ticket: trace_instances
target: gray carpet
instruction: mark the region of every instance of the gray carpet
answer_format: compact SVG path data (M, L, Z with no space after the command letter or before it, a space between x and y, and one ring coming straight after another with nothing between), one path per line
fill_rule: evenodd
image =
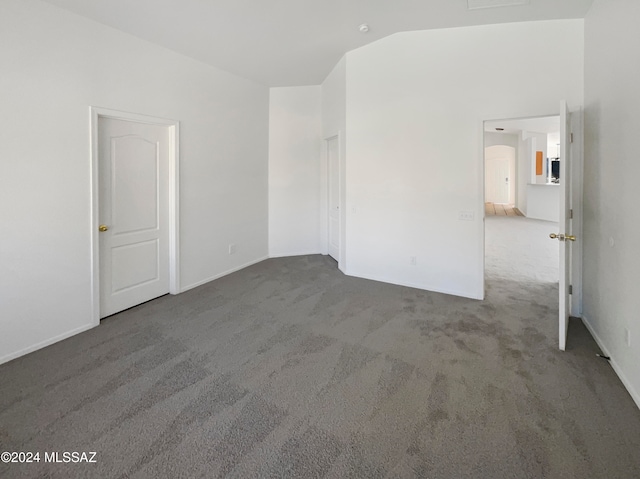
M310 256L268 260L178 296L166 296L104 320L102 326L1 366L0 451L97 451L96 464L0 464L0 475L5 477L116 478L268 477L333 478L640 478L640 413L607 362L596 357L597 347L579 320L570 324L568 352L557 351L557 284L536 279L513 281L491 269L499 258L487 257L489 276L487 299L482 302L342 276L330 257ZM511 226L488 222L488 238L493 228Z

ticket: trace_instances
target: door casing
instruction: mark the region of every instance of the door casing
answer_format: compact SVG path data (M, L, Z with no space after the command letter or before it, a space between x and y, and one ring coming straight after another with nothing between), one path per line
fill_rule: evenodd
M322 149L322 160L320 163L320 172L321 176L320 189L320 231L321 235L320 242L322 254L328 255L329 245L329 211L328 207L329 199L329 188L328 145L329 140L337 138L338 146L338 159L339 167L338 171L339 181L338 187L339 193L339 250L338 269L344 273L347 274L346 255L346 246L347 242L346 233L346 183L345 185L346 172L344 144L344 136L342 131L338 131L333 134L324 137Z
M91 183L90 187L91 193L90 233L91 243L91 287L92 323L97 326L100 322L100 272L99 268L100 260L99 235L99 198L98 127L98 121L100 117L161 126L167 126L169 133L169 167L168 171L169 179L169 290L170 294L180 294L179 261L179 121L91 106L90 111L90 121Z
M332 204L332 189L337 193L337 223L336 227L337 245L337 250L335 260L340 262L341 218L342 213L340 209L341 199L340 176L341 178L340 170L341 166L340 157L340 140L338 135L325 139L327 170L327 209L328 213L327 220L327 232L328 254L332 256L332 243L331 238L333 230L331 225L332 221L332 212L330 207ZM329 145L332 141L335 142L337 158L335 163L332 168L330 149Z

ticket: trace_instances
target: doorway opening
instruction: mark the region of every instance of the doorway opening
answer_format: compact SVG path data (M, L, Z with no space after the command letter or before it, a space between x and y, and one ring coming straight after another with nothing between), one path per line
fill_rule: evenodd
M566 322L563 317L563 287L567 260L557 242L550 240L549 234L564 230L560 225L560 215L568 207L564 191L569 185L562 182L562 175L552 169L562 163L568 149L561 156L559 145L568 128L560 128L569 116L565 114L540 117L484 121L483 126L483 150L485 209L485 279L491 291L492 286L509 293L507 297L539 302L546 326L560 321L559 343L562 350L566 340ZM502 215L497 209L498 205L507 207ZM511 163L511 151L515 159ZM509 209L517 213L509 214Z
M517 119L484 121L485 204L485 276L490 277L510 278L514 281L536 281L557 283L559 279L559 261L557 245L549 241L548 234L557 230L560 207L559 183L550 182L552 162L549 155L557 155L560 136L560 115ZM503 219L493 219L494 215Z
M491 135L508 133L514 122L525 122L529 128L525 131L518 129L520 134L515 136L521 147L524 142L524 163L519 157L516 162L518 181L516 185L516 205L525 215L525 222L534 219L550 225L557 222L557 228L546 236L542 230L537 236L551 239L558 247L557 315L558 319L558 345L561 350L566 350L570 314L579 317L582 310L582 167L583 116L581 108L571 114L566 101L561 100L558 115L510 120L487 120L482 123L483 140L482 155L482 169L485 162L484 148L491 142ZM485 216L483 225L485 254L483 284L491 274L492 259L501 257L499 253L491 250L496 240L490 237L492 216ZM547 168L553 171L544 173L545 144L550 152L549 143L555 139L555 131L541 129L543 124L548 124L553 121L559 124L556 145L556 157L546 162ZM508 237L507 246L513 246L513 238L523 238L516 233L500 234L497 239ZM541 258L548 259L550 254L534 255L530 265L534 267ZM557 216L552 216L554 210L547 205L557 197ZM530 254L520 254L514 259L531 258ZM544 309L556 302L545 299ZM528 270L515 267L510 263L511 271ZM557 170L554 175L554 161L558 161ZM538 133L546 133L542 138ZM518 169L519 162L523 167Z
M101 108L91 107L91 243L92 265L92 307L94 324L99 324L100 319L167 293L179 294L179 217L178 122L165 119Z

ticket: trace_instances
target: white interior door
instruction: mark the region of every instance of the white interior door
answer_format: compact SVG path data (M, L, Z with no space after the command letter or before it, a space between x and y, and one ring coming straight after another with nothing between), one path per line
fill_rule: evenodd
M328 180L328 252L336 261L339 261L340 241L340 169L339 139L337 136L326 140L327 152Z
M486 190L485 194L488 202L500 204L508 204L510 199L510 160L507 158L495 158L486 161Z
M100 265L100 318L105 317L169 292L169 128L161 126L100 117L98 121L99 207L100 228L99 239Z
M571 206L571 182L570 173L571 143L570 114L566 102L562 100L560 111L560 181L559 232L555 236L559 241L559 348L565 351L570 311L570 296L569 292L570 278L571 245L575 239L572 235L572 226L570 210Z

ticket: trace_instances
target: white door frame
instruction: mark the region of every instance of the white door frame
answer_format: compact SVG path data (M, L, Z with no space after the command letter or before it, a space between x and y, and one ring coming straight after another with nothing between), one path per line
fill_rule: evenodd
M342 206L342 190L341 186L342 180L342 174L341 170L342 166L341 155L341 144L340 133L330 136L324 139L324 144L325 166L327 170L326 200L327 206L326 205L327 213L325 221L326 225L326 231L327 253L328 255L330 240L330 229L329 225L330 219L330 212L328 206L330 199L331 173L329 165L329 152L328 145L331 140L337 140L338 168L338 185L336 185L338 189L338 245L338 257L337 261L339 265L341 264L342 254L342 217L343 213Z
M328 150L327 146L329 139L338 138L339 183L339 243L339 252L338 269L346 274L346 185L345 183L346 173L344 143L344 133L340 130L335 133L324 136L322 144L322 160L320 164L321 179L320 184L320 236L321 253L328 256L329 232L328 224L329 220L328 202L329 200L329 183Z
M570 260L571 282L573 289L570 305L571 316L582 317L582 265L583 209L582 205L583 185L583 111L581 107L571 112L571 130L574 140L570 148L571 164L571 204L569 208L573 209L572 228L573 234L579 239L570 247L571 255ZM552 113L516 116L487 115L479 120L479 172L478 185L480 193L480 201L477 210L483 221L478 222L479 235L481 239L480 244L482 254L481 269L480 299L484 299L485 285L485 214L484 210L485 198L485 147L484 136L485 130L484 126L485 122L528 119L542 117L557 116L560 111Z
M584 154L584 115L582 106L571 112L571 132L573 139L570 152L571 156L570 164L571 168L570 176L572 185L571 196L571 208L573 212L572 230L579 239L571 245L571 280L573 291L570 309L572 316L582 317L582 300L583 246L584 242L583 231L583 184Z
M168 127L169 133L169 272L169 294L180 294L179 261L179 121L91 106L90 111L91 191L90 233L91 243L91 281L92 323L97 326L100 322L100 278L99 263L100 257L98 228L99 224L99 175L98 152L98 118L107 118Z

